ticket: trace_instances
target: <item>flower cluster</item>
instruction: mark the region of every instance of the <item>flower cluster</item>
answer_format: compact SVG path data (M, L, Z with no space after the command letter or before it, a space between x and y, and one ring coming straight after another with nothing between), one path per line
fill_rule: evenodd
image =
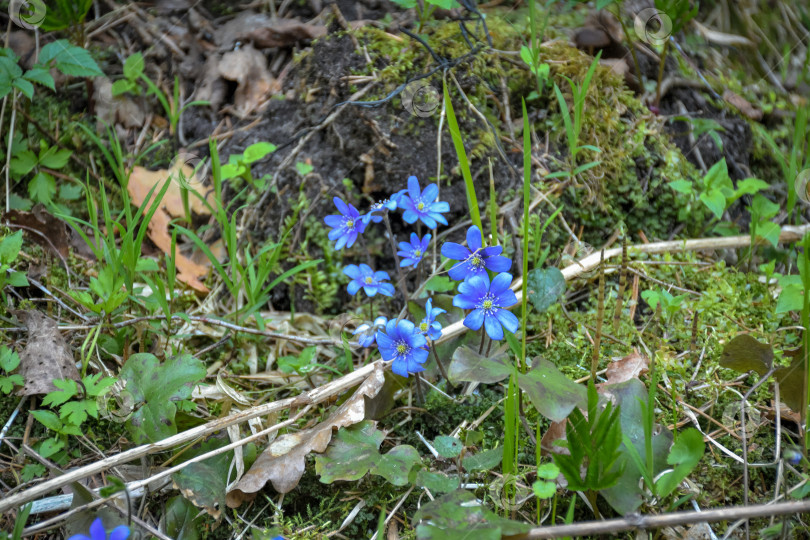
M457 243L448 242L443 245L441 251L442 255L457 262L448 272L451 278L458 281L463 280L458 287L459 294L454 297L452 305L467 310L473 310L464 318L463 325L473 330L479 330L483 325L488 336L494 340L501 340L504 336L503 328L512 333L518 332L519 324L518 318L507 309L517 303L516 295L510 288L513 276L507 272L511 266L511 259L501 255L503 248L499 246L484 247L482 234L479 228L474 225L467 230L467 248ZM498 274L490 281L488 271Z
M96 518L92 523L89 529L90 535L78 534L72 536L67 540L126 540L130 534L130 529L125 525L121 525L112 530L108 537L102 522L101 518Z

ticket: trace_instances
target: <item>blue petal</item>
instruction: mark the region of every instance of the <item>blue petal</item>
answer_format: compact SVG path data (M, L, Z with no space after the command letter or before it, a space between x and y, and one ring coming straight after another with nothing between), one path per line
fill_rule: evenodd
M483 272L481 273L477 273L466 280L470 291L474 291L478 298L482 296L491 289L488 275ZM463 292L461 286L460 284L459 291ZM509 276L510 282L511 284L511 276ZM468 289L465 286L465 291Z
M345 266L342 273L353 279L358 279L361 275L360 268L356 265L351 265Z
M458 307L462 309L473 309L477 302L469 297L461 294L458 294L453 299L453 306Z
M439 190L435 183L431 183L424 189L421 195L422 199L427 203L431 203L435 201L438 196Z
M377 281L390 280L390 277L388 273L384 271L378 271L373 273L373 278Z
M403 377L408 377L407 361L401 360L395 360L392 364L391 368L394 373Z
M441 255L450 259L458 261L465 261L471 254L470 250L459 244L451 242L447 242L442 245L441 251Z
M129 527L125 525L121 525L112 530L109 537L109 540L125 540L129 537L130 533Z
M406 267L414 265L417 261L408 257L408 254L401 252L397 254L405 258L403 258L400 263L400 267Z
M373 273L373 271L369 265L362 263L359 265L360 275L365 276L369 275Z
M101 518L96 518L91 525L89 529L90 535L93 540L106 540L106 532L102 522Z
M494 272L507 272L510 270L512 262L510 258L502 256L494 256L486 259L486 268Z
M356 240L358 236L358 234L356 230L351 230L353 231L349 231L346 235L347 240L346 245L347 248L352 246Z
M432 204L431 209L436 212L449 212L450 208L449 203L442 201L438 202L436 202Z
M510 332L513 333L517 332L519 328L519 319L514 314L507 310L502 309L497 311L495 315L500 323Z
M366 296L372 297L376 295L378 291L378 289L377 285L365 285L363 286L364 292L368 295Z
M338 197L334 197L333 200L334 203L341 214L345 215L349 213L349 208L344 201L343 201Z
M345 246L347 241L347 237L345 235L341 234L337 239L335 246L335 250L340 250Z
M361 286L360 282L354 280L349 282L347 286L347 291L350 295L354 295L360 290Z
M495 316L490 315L490 316L485 317L485 329L488 336L493 340L502 340L504 336L503 331L501 324Z
M448 225L448 223L445 217L441 214L434 211L430 211L430 217L434 219L435 219L435 221L444 225Z
M456 281L463 281L467 276L469 272L469 265L465 262L459 262L449 269L448 272L450 278Z
M423 363L427 360L429 353L426 349L419 348L414 350L412 354L413 360L419 363Z
M385 328L385 332L392 340L396 340L397 337L399 337L399 333L397 329L397 325L398 321L395 319L390 319L386 324Z
M508 308L513 306L517 303L517 299L515 293L510 288L502 293L495 296L494 303L498 306L502 308Z
M393 285L389 283L384 283L379 285L378 291L382 294L386 296L393 297L395 290Z
M491 246L482 249L479 253L481 257L486 258L493 257L501 254L502 250L503 250L502 246Z
M432 236L431 234L426 234L424 238L420 240L419 246L423 252L427 250L429 244Z
M342 217L338 215L329 215L324 218L324 222L329 226L333 228L339 228L342 222Z
M473 225L468 230L466 235L467 245L470 251L476 251L482 248L482 234L480 230L477 226Z
M494 295L499 295L507 289L508 289L512 282L512 278L511 274L507 273L498 273L493 279L490 287L489 288L490 292Z
M430 229L436 228L437 226L437 221L432 218L430 214L426 215L424 215L420 216L421 221Z
M399 242L398 245L399 249L403 251L406 251L408 250L413 246L407 242Z
M383 326L383 328L386 324L388 319L384 316L377 316L373 322L374 326Z
M406 223L411 224L415 223L419 217L415 211L411 210L406 210L403 214L402 218Z
M337 228L335 228L330 231L329 230L328 236L329 240L334 240L344 235L345 231L346 230L341 227Z
M376 340L380 348L391 348L393 345L393 340L385 333L381 330L376 331Z
M408 370L412 373L418 373L423 371L426 369L422 366L411 359L408 362Z
M94 540L90 537L82 534L76 534L68 538L68 540Z
M419 199L421 195L421 191L418 180L416 176L410 176L408 179L408 193L411 199L414 200Z
M484 315L482 309L475 309L464 319L463 324L468 328L472 330L476 330L480 329L484 321Z

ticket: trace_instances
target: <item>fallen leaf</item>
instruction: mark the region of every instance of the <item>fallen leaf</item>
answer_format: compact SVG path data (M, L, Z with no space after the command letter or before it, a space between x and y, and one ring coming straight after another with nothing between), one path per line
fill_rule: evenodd
M252 42L257 48L282 47L292 45L299 41L319 38L327 34L326 26L307 24L294 19L274 18L268 15L244 11L220 27L215 33L215 40L221 51L232 49L237 42L245 43Z
M642 375L648 372L649 364L649 358L635 350L633 353L618 360L612 362L608 365L606 374L607 378L607 382L602 384L612 385L627 381L634 378L638 378Z
M723 99L732 106L738 110L744 115L750 119L757 121L761 120L763 116L763 112L761 109L754 107L751 103L741 96L728 89L723 92Z
M28 238L38 244L48 249L54 250L63 257L67 257L69 253L69 246L70 242L67 232L65 222L48 213L43 205L37 203L30 212L15 210L11 210L4 215L4 221L20 226L25 230Z
M100 128L106 125L120 124L126 128L141 128L147 116L131 97L124 95L112 96L112 82L105 77L94 81L94 93L95 113L97 117L97 124Z
M804 348L799 348L799 353L794 355L790 366L778 368L774 371L774 376L780 387L781 401L794 411L801 414L804 388L803 384L805 379L804 358L801 352Z
M13 312L17 317L23 320L28 329L28 343L20 355L20 374L24 377L25 384L18 394L26 396L44 394L57 390L53 383L54 379L72 379L80 382L80 378L71 349L59 330L56 322L37 311L30 310Z
M724 346L719 362L720 366L732 369L742 373L754 370L761 376L767 373L771 368L774 356L773 350L770 344L760 342L750 335L746 334L742 334L735 337Z
M192 167L186 163L184 159L177 159L172 168L155 171L150 171L142 167L134 167L127 188L134 204L146 212L157 193L166 181L170 181L170 185L166 192L160 206L153 215L148 226L148 236L163 253L171 253L171 237L170 230L171 216L178 217L185 216L181 195L181 184L188 189L204 196L209 203L213 202L212 195L196 177ZM208 289L199 279L207 274L208 267L197 263L175 251L175 264L178 271L177 278L199 292L207 293ZM211 211L193 194L189 192L189 202L192 212L201 215L209 215ZM148 202L145 201L152 186L156 186Z
M382 364L377 364L373 371L351 396L324 421L311 428L294 433L285 434L279 437L264 450L250 469L227 495L227 504L231 507L237 507L244 501L252 497L269 481L277 492L286 493L295 488L303 474L307 455L312 452L321 453L325 451L332 437L333 430L359 423L365 419L365 397L373 398L380 390L384 383L384 372Z
M541 455L559 454L570 455L570 451L566 447L555 444L559 440L566 441L566 426L568 419L564 420L559 422L552 422L549 427L543 435L541 439Z
M223 54L222 59L219 63L219 73L225 79L237 82L237 86L234 96L234 107L237 114L244 117L260 109L268 103L271 97L281 92L281 84L268 72L266 56L248 44L237 50Z

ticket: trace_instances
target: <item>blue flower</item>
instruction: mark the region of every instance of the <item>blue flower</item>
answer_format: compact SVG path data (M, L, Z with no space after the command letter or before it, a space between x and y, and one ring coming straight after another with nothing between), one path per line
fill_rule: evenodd
M392 284L382 282L390 279L388 273L381 271L374 272L367 264L349 265L343 269L343 273L352 279L346 288L350 295L354 295L362 288L370 298L378 293L388 296L394 296L394 288Z
M333 229L328 234L329 240L336 240L335 249L339 250L344 247L351 247L356 240L358 235L364 231L366 226L356 208L350 204L347 204L338 197L334 197L333 201L341 215L329 215L324 218L324 222Z
M353 333L356 337L359 333L358 342L362 347L370 347L375 341L375 337L376 333L379 329L384 328L388 320L385 316L378 316L372 323L365 322L357 327Z
M91 525L89 531L90 535L89 536L81 534L71 536L68 540L125 540L129 537L130 533L129 527L125 525L121 525L112 530L108 538L102 522L101 518L96 518Z
M384 329L377 332L376 338L381 355L384 360L393 360L392 367L392 372L407 378L408 374L424 371L423 363L427 360L428 350L424 348L427 343L425 336L419 332L411 321L391 319L386 325Z
M444 309L432 307L432 299L428 299L425 307L426 311L426 315L419 325L419 331L424 334L426 334L429 339L433 340L440 339L442 332L442 324L435 319L439 314L446 313Z
M426 253L431 238L431 234L427 234L420 240L416 233L411 233L410 239L410 243L406 242L399 242L400 251L396 254L403 258L400 263L401 267L411 266L416 267Z
M448 202L435 202L439 192L436 184L430 184L421 192L419 182L415 176L408 177L408 195L403 195L399 202L400 208L404 209L403 219L407 224L412 224L419 220L431 229L437 227L437 222L446 225L448 224L441 212L448 212L450 208Z
M385 211L392 211L397 209L400 200L406 190L402 190L392 195L389 199L386 199L373 203L367 213L361 216L361 219L367 226L369 222L380 223L383 218L381 214Z
M459 294L454 297L452 305L465 309L474 310L465 317L463 324L473 330L479 330L483 324L489 337L494 340L502 340L504 335L503 327L514 334L519 329L519 322L516 316L506 309L517 303L517 299L510 287L513 277L507 273L501 273L495 276L491 283L487 274L483 273L471 277L458 285Z
M495 246L483 248L483 243L481 231L477 226L471 226L467 232L467 247L451 242L447 242L442 245L441 254L449 259L459 261L448 272L449 276L456 281L460 281L475 275L486 274L486 270L497 272L507 272L511 266L511 259L500 255L503 248L499 246Z

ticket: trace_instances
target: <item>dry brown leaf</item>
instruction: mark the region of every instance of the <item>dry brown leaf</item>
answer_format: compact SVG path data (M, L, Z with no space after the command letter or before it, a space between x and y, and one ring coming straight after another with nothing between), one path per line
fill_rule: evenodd
M726 89L723 94L723 99L732 106L738 110L744 115L750 119L757 121L761 120L763 116L763 111L755 107L748 101L746 99L730 90Z
M567 418L560 422L552 422L549 427L543 435L541 439L541 452L543 456L553 454L570 454L567 448L554 444L554 442L560 440L566 441L566 427L568 420Z
M234 104L235 112L243 117L259 110L268 103L272 96L281 92L281 84L268 72L266 56L248 44L237 50L225 53L219 63L219 73L225 79L237 82L237 88L234 94Z
M120 124L126 128L141 128L146 120L146 113L137 105L133 99L125 95L112 96L112 82L106 78L94 81L94 94L95 112L98 118L98 124L100 128L106 125Z
M163 253L169 253L171 249L171 239L170 228L171 216L178 217L184 216L180 184L204 196L209 203L213 202L212 195L194 174L193 168L181 159L177 159L171 168L157 171L150 171L141 167L134 167L129 179L127 189L134 203L144 211L148 209L164 183L169 180L170 184L159 207L152 217L148 226L148 236ZM194 262L182 254L175 252L175 263L178 273L177 278L199 292L206 293L208 290L199 278L207 275L208 267ZM189 194L189 201L192 212L201 215L209 215L210 211L204 203L192 194ZM146 198L153 186L156 186L148 202Z
M649 367L649 358L635 350L633 353L618 360L612 362L608 365L606 373L607 379L607 383L600 383L603 385L612 385L627 381L634 378L638 378L647 372Z
M37 311L30 310L13 312L16 316L24 322L28 329L28 343L20 355L20 373L26 382L18 394L26 396L44 394L57 390L53 383L54 379L72 379L80 382L80 377L70 347L60 332L56 322Z
M323 37L328 32L324 26L303 23L294 19L274 18L266 14L243 11L233 19L222 25L215 32L215 39L220 50L231 50L237 42L253 42L257 48L279 47L290 46L299 41Z
M331 439L333 430L358 423L365 419L365 397L372 398L381 390L385 380L383 367L380 363L358 388L353 395L331 414L329 418L313 427L296 433L282 435L266 448L250 469L227 495L228 507L237 507L244 501L252 498L269 480L277 492L286 493L295 488L304 472L306 457L309 453L325 451Z
M69 253L69 246L70 242L67 232L65 222L48 213L42 204L36 204L30 212L15 210L11 210L4 215L4 221L20 226L26 231L26 237L45 248L54 250L63 257L67 257Z

